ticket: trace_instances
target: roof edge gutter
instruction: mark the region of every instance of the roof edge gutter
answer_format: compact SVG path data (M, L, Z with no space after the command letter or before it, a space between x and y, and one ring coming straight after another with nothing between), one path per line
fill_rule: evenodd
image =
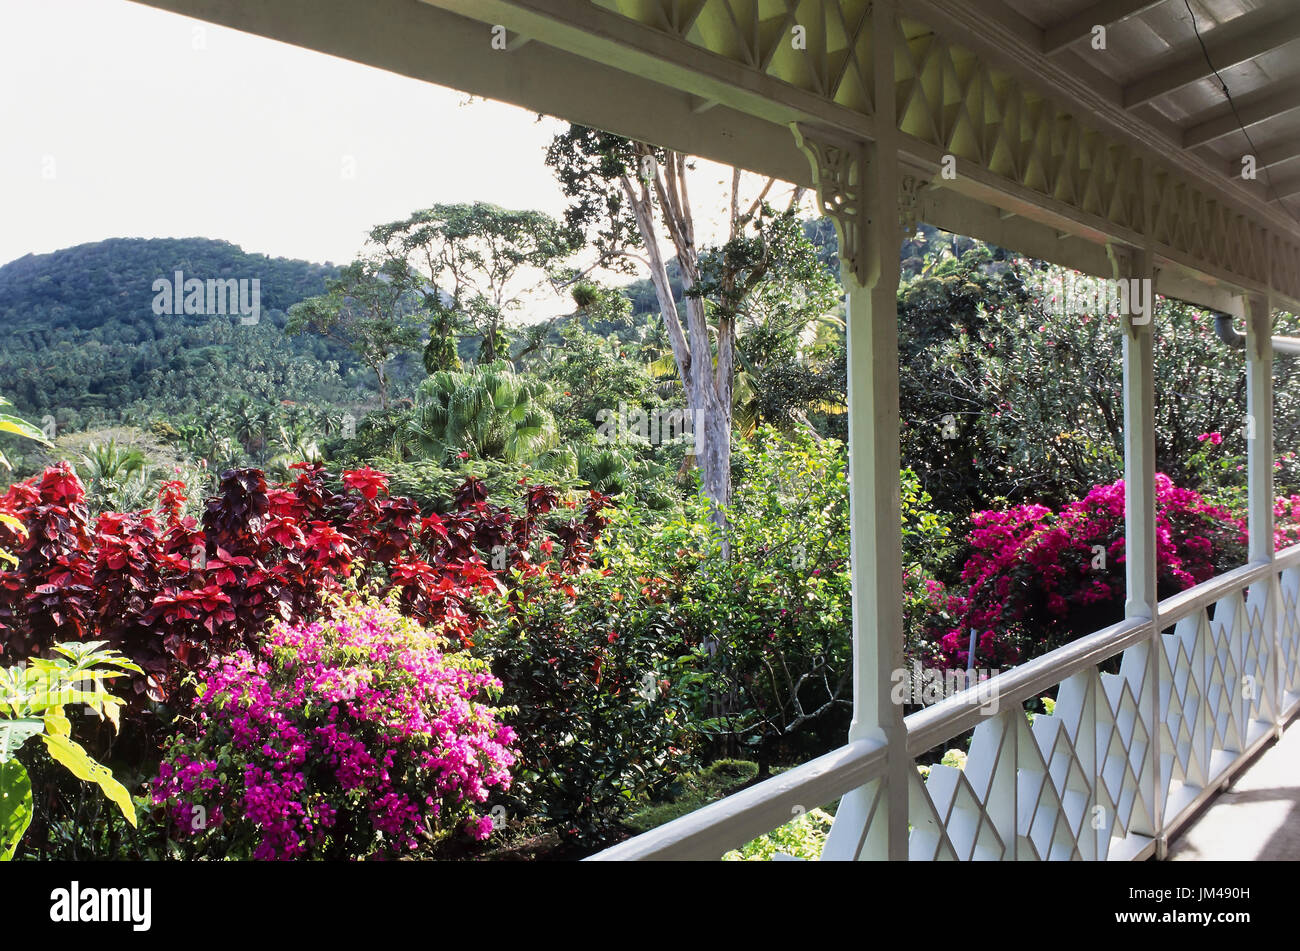
M1215 313L1215 333L1223 343L1235 349L1240 349L1244 347L1246 342L1246 337L1238 332L1233 326L1233 319L1231 315ZM1272 346L1275 353L1294 354L1300 354L1300 337L1273 336L1272 341Z

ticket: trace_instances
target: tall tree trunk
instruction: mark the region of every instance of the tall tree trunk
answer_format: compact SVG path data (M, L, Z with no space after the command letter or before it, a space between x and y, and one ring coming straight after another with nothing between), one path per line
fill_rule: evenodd
M621 184L632 207L646 251L650 274L694 425L702 490L712 504L712 519L720 531L724 557L730 554L725 508L731 497L730 463L732 411L731 384L735 364L730 321L720 326L718 362L715 369L704 301L688 294L684 302L687 327L683 328L660 247L650 190L652 182L643 179L638 186L626 175ZM693 219L686 187L686 157L669 151L665 169L655 168L653 185L667 232L673 245L686 292L695 287L699 274L699 257L694 241ZM652 154L647 147L639 146L643 156Z

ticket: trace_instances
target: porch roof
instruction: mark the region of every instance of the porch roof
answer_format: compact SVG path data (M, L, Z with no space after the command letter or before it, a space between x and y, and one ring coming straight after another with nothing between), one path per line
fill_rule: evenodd
M1110 277L1130 253L1151 246L1157 265L1157 291L1240 316L1242 295L1269 293L1279 306L1300 311L1300 224L1296 221L1300 107L1299 14L1291 0L1191 0L1212 62L1218 63L1259 152L1259 180L1240 179L1244 137L1206 70L1182 0L917 0L901 5L890 36L873 36L870 0L263 0L257 3L204 0L135 0L805 184L813 184L808 162L789 127L860 141L894 140L912 213L919 220L1092 274ZM895 92L892 101L875 102L877 64ZM1108 25L1107 49L1092 49L1092 25ZM496 28L508 34L504 51L490 45ZM946 155L957 163L955 178L940 175Z

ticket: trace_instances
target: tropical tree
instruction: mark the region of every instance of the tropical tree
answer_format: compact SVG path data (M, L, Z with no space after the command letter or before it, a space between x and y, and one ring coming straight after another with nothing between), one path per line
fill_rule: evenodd
M406 219L376 226L369 237L402 287L419 294L430 321L430 339L424 353L428 371L458 368L455 338L465 326L480 338L480 360L489 363L507 355L506 319L542 286L563 283L557 267L575 251L574 233L544 213L531 210L511 210L483 202L438 205L414 212Z
M349 347L376 376L382 408L388 409L390 384L389 366L397 355L417 349L424 340L424 322L403 278L405 272L391 262L361 259L343 268L339 278L327 281L327 293L296 303L289 309L286 333L295 335L310 331L340 342Z
M776 182L769 178L753 202L741 202L742 172L733 170L727 243L716 249L698 247L687 176L694 163L688 155L576 125L554 138L546 157L569 201L565 223L586 236L602 265L632 270L638 265L649 272L688 408L703 422L698 457L703 493L712 501L715 524L725 529L725 507L731 496L731 442L737 323L749 296L768 283L798 281L787 270L786 252L768 246L771 213L764 203ZM675 299L667 261L661 249L665 240L673 249L685 293L681 306ZM803 193L795 188L789 205L797 209Z
M551 467L572 468L571 451L561 449L556 421L545 405L550 391L543 383L514 373L503 360L464 371L438 371L419 385L415 404L406 425L406 436L420 453L442 463L462 454L468 459L489 459L507 462L528 462Z

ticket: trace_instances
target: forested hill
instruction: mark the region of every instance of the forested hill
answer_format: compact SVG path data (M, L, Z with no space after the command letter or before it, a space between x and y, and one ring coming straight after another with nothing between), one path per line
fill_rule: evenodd
M344 385L337 364L346 376L354 360L346 350L313 335L286 339L282 330L287 309L301 299L322 292L336 267L250 253L229 242L202 238L166 239L116 238L40 255L27 255L0 268L0 389L25 413L59 415L61 424L120 418L136 407L164 413L240 394L267 401L325 399ZM153 314L154 282L160 278L171 280L179 269L186 279L259 279L261 316L257 326L241 325L238 317L170 316Z
M326 278L338 270L331 266L246 252L230 242L203 238L165 239L114 238L40 255L28 255L0 267L0 333L29 330L92 330L114 321L151 320L154 281L160 277L171 280L176 270L183 271L186 278L258 278L261 282L261 303L264 310L285 310L296 301L323 291Z

